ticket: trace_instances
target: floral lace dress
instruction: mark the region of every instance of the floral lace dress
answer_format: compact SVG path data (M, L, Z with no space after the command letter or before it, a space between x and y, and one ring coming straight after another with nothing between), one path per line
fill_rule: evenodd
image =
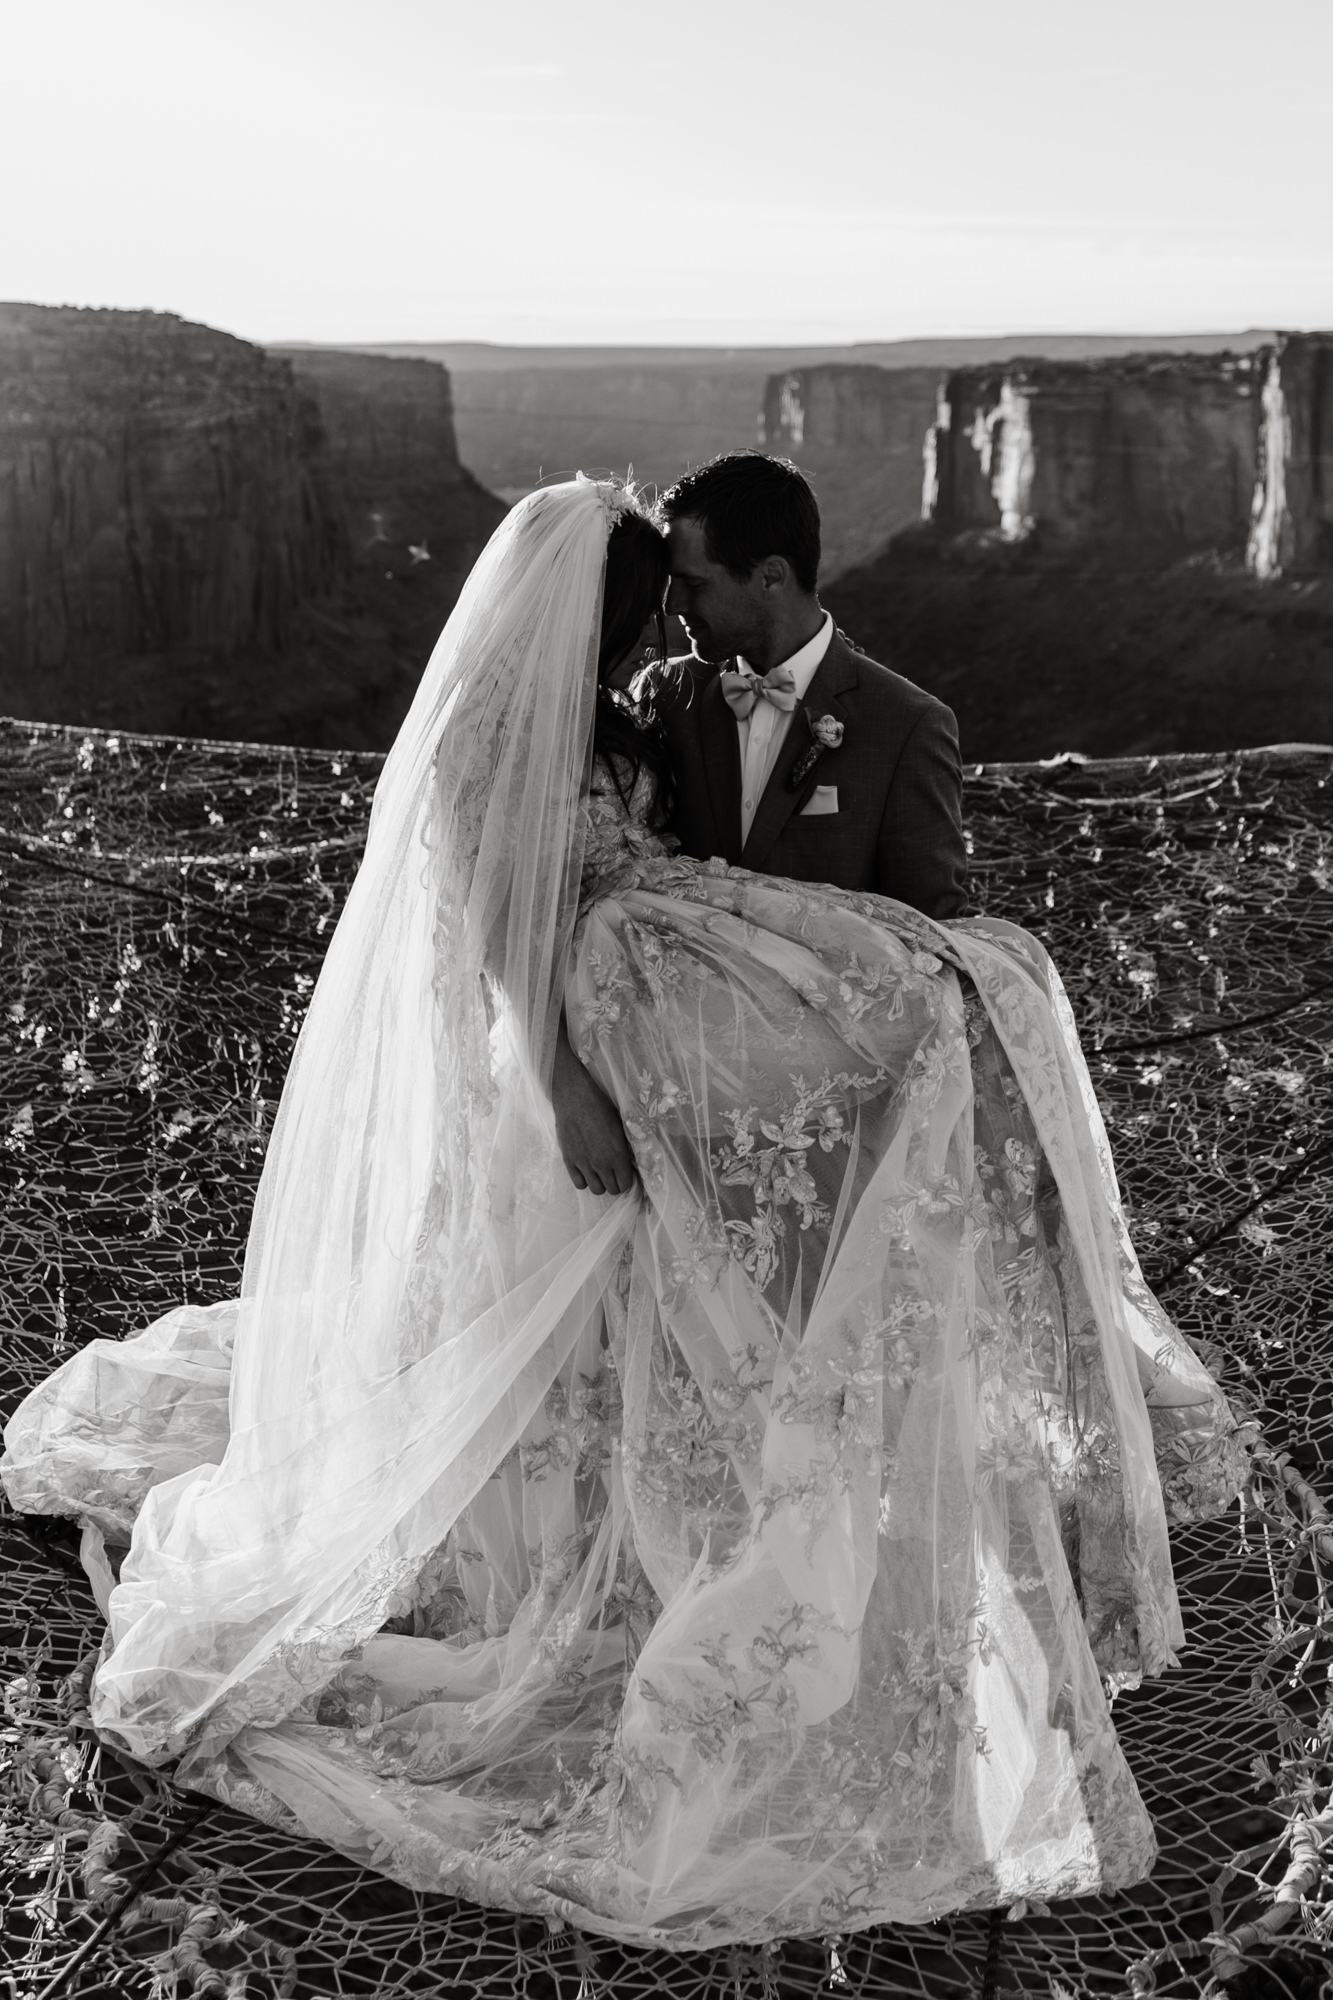
M181 1780L336 1847L407 1883L676 1949L934 1918L951 1910L1114 1890L1150 1871L1154 1834L1112 1727L1107 1692L1172 1666L1181 1635L1165 1525L1224 1508L1244 1475L1244 1443L1216 1386L1144 1286L1124 1226L1107 1143L1058 976L1035 939L994 920L940 926L893 902L675 858L649 828L647 779L624 802L606 767L594 766L580 911L564 995L574 1047L621 1109L644 1196L611 1280L587 1306L516 1446L475 1473L473 1498L410 1574L387 1576L373 1637L334 1633L284 1666L304 1691L182 1742ZM89 1508L89 1423L103 1377L47 1384L45 1466L57 1410L81 1405L79 1507L105 1524L132 1515L152 1470L142 1445ZM226 1346L194 1316L188 1341ZM216 1368L195 1367L216 1412Z

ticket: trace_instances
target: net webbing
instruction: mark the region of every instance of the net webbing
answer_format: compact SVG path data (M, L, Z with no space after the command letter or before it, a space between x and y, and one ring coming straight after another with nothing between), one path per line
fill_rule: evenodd
M0 1736L0 1988L12 1997L62 1994L531 1995L546 2000L761 2000L761 1996L1034 1995L1069 2000L1137 1993L1333 1996L1333 1873L1320 1873L1330 1795L1333 1530L1317 1494L1333 1496L1329 1241L1333 1192L1333 751L1303 750L978 768L968 779L976 903L1040 932L1063 970L1080 1020L1149 1278L1262 1426L1267 1448L1243 1512L1174 1536L1189 1646L1181 1674L1119 1700L1116 1724L1159 1830L1163 1858L1149 1885L1116 1898L714 1956L666 1958L404 1890L115 1761L88 1734L82 1699L100 1625L70 1530L0 1515L6 1597L0 1632L6 1717ZM134 1330L175 1303L224 1297L233 1287L269 1120L325 942L356 865L379 758L0 723L0 1152L6 1192L0 1218L0 1400L5 1410L77 1342Z

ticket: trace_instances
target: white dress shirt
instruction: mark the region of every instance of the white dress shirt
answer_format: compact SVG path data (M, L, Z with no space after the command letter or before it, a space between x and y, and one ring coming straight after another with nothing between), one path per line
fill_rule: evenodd
M779 710L770 701L760 698L747 717L736 717L742 773L741 821L742 843L747 839L760 801L796 712ZM811 682L831 643L834 629L833 616L827 612L817 634L786 661L778 663L788 668L793 676L798 704L804 700ZM737 660L738 668L750 665L742 657Z

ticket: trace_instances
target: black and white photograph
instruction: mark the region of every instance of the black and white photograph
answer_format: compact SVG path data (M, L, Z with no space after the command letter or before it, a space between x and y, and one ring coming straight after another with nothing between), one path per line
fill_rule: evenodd
M601 0L80 0L10 5L0 47L0 1997L47 2000L1333 2000L1333 12L1324 1L684 1L659 9Z

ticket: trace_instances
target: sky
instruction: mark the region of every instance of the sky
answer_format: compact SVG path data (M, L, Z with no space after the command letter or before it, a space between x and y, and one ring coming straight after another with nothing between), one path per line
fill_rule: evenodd
M0 299L171 310L257 341L790 344L1035 331L1151 332L1333 327L1333 0L851 0L274 0L0 0L4 85L0 146Z

